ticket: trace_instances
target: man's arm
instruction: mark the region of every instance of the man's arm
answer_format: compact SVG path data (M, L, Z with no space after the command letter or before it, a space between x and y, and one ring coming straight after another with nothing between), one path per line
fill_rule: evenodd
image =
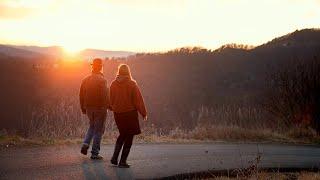
M106 97L105 96L106 102L106 108L110 110L111 110L110 95L110 91L107 85L107 81L105 81L105 84L104 89L105 87L104 92L105 90L105 95Z
M84 101L85 87L85 81L82 81L80 88L79 97L81 110L83 114L86 114L86 110L84 106Z

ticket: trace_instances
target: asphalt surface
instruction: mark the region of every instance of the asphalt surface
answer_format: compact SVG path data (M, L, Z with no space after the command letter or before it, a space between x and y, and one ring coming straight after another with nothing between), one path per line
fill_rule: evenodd
M96 161L90 160L89 156L80 155L80 146L76 145L43 147L3 148L0 151L0 179L148 179L166 177L178 174L197 172L212 170L222 170L240 168L245 168L254 163L257 157L261 157L258 166L262 168L320 168L320 146L283 145L261 144L224 144L139 144L133 146L128 161L132 166L128 169L122 169L110 165L109 160L111 157L113 149L113 145L103 145L101 149L101 154L105 159L101 161Z

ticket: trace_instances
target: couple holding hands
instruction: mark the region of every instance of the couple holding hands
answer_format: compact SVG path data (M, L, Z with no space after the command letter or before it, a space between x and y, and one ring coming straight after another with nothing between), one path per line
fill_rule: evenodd
M109 89L107 86L107 82L102 72L103 67L103 63L102 59L97 58L92 61L92 73L82 81L79 94L82 113L88 115L90 126L85 136L81 150L82 154L86 155L92 140L93 140L91 154L91 159L104 159L99 153L102 136L105 130L105 125L107 114L107 109L113 111L115 121L119 131L119 135L116 142L113 155L111 159L111 164L116 165L122 168L128 168L130 167L126 160L130 152L134 136L140 134L141 132L139 124L138 113L140 113L145 121L147 120L147 114L142 95L136 81L132 78L129 66L125 64L119 65L117 75L111 84ZM122 149L120 161L118 161L118 157Z

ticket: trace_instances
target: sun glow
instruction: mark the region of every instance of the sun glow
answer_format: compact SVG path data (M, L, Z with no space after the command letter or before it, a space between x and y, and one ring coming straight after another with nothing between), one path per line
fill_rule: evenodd
M273 38L299 29L320 27L320 0L212 0L94 0L88 1L66 0L0 0L0 44L24 44L44 46L62 45L67 53L76 53L85 48L116 50L127 50L137 52L170 50L178 47L189 46L200 46L213 49L229 43L247 44L256 46L266 42Z
M70 56L74 56L79 54L79 53L84 49L76 46L63 46L63 49L66 54Z

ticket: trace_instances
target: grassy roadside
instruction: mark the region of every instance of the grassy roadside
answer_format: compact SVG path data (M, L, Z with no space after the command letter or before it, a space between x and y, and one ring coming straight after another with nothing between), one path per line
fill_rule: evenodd
M174 177L160 178L165 180L168 179L196 179L201 180L199 179L208 180L257 180L255 179L264 180L315 180L319 180L320 178L320 172L318 171L307 171L301 170L303 171L296 170L298 171L294 171L282 172L276 171L272 172L268 171L263 171L255 172L252 174L243 175L241 174L227 174L223 173L223 175L219 174L222 172L212 172L192 174L184 174L173 176Z
M280 173L276 172L272 173L268 172L261 172L256 175L256 176L248 178L251 179L256 179L267 180L271 179L284 180L292 179L305 180L319 180L320 178L320 172L304 172L286 173ZM221 178L216 178L219 179L221 180L226 179L231 179L229 178L223 178L223 177L220 179ZM230 178L233 179L238 179L236 178Z
M273 179L282 180L294 179L303 180L319 180L320 178L320 172L301 172L287 173L271 172L273 173L267 172L260 172L255 175L255 176L247 178L250 180L258 179L265 180ZM217 180L232 179L240 179L236 177L234 178L222 177L220 178L216 178Z
M143 133L135 137L135 143L176 143L180 144L189 143L221 143L225 142L242 143L267 143L290 144L301 144L320 145L320 136L309 134L300 130L289 131L285 134L276 133L268 130L260 131L247 130L245 129L232 127L230 128L216 127L213 129L196 129L190 132L185 132L178 130L173 131L167 135L159 135L148 132ZM0 147L10 147L33 146L67 145L74 144L81 144L83 138L79 137L32 137L26 138L16 135L0 135ZM117 137L117 132L104 133L102 144L114 144Z

